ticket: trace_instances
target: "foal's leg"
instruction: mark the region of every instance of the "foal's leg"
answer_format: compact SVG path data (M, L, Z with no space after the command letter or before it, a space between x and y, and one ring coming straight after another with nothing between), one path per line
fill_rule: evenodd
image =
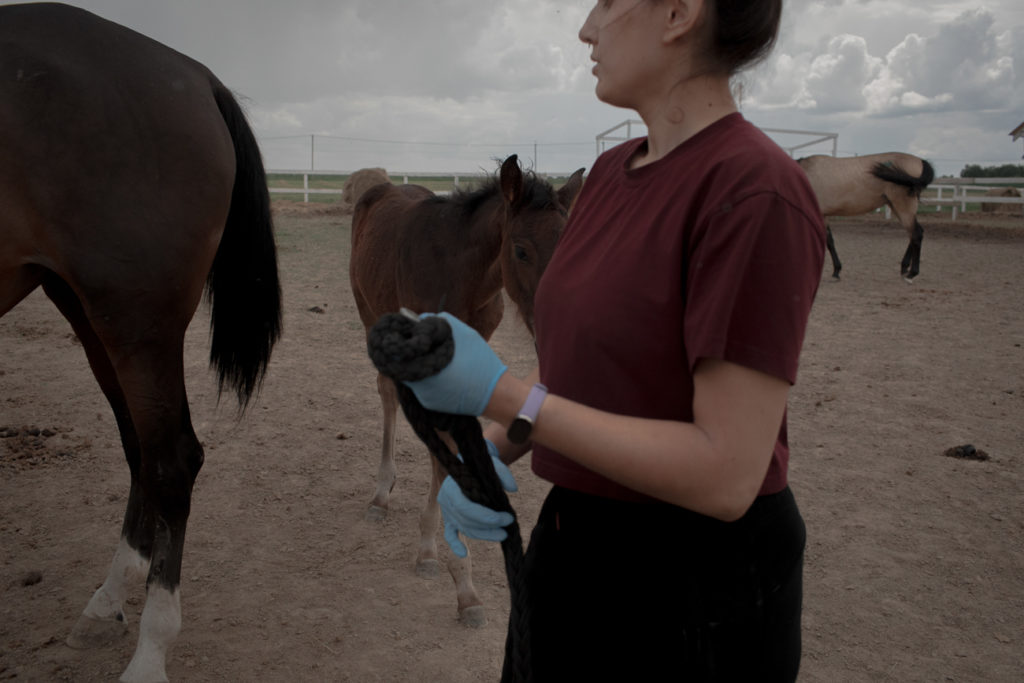
M436 459L430 456L431 468L431 483L420 520L420 542L417 560L417 573L422 576L433 576L437 574L437 560L438 556L437 531L442 519L440 506L436 499L442 482L447 474ZM449 552L448 569L456 588L459 620L465 625L476 628L486 625L487 621L485 610L472 581L472 563L467 544L467 557L461 558ZM458 448L447 434L440 434L454 453Z
M387 516L390 494L395 484L397 473L394 455L395 443L396 416L398 403L397 392L393 380L378 373L377 379L378 391L381 400L383 416L383 434L380 464L377 479L377 487L366 513L366 518L372 521L381 521Z

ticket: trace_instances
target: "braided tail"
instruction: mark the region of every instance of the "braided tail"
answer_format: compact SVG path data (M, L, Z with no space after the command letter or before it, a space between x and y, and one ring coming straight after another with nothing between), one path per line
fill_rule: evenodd
M529 663L528 605L524 566L523 543L517 517L495 471L488 453L479 421L474 417L438 413L424 408L403 381L416 381L435 374L448 365L455 351L449 324L437 315L416 321L402 314L392 313L384 316L371 328L368 338L368 353L380 372L395 381L400 405L413 430L470 500L498 511L511 512L514 521L507 528L507 537L501 544L510 591L510 618L501 683L528 683L532 678ZM448 432L459 447L463 460L456 457L438 435L438 431Z

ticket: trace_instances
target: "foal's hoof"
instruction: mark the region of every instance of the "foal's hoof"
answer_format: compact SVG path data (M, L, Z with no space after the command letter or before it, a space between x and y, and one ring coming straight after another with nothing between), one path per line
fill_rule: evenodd
M384 508L374 504L371 504L367 509L365 516L367 521L380 522L387 518L388 512L387 508Z
M459 621L464 625L471 628L481 628L487 625L487 619L485 609L482 605L474 605L461 610L459 617Z
M116 619L98 619L82 615L77 622L66 640L68 646L75 649L93 649L108 646L128 633L128 627L121 615Z
M428 559L426 560L421 560L416 563L415 572L418 577L428 579L433 579L438 577L440 573L439 562L435 559Z

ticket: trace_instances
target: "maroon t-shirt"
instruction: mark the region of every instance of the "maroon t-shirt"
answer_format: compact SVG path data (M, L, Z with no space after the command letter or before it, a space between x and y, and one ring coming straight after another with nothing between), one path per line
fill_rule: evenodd
M537 292L535 318L541 381L555 394L612 413L658 419L693 421L693 369L700 358L724 359L795 383L799 354L824 259L825 230L812 189L798 164L765 135L736 112L716 122L653 163L630 171L626 165L647 139L630 140L601 155L593 166ZM538 476L569 489L625 500L651 499L609 480L540 445L533 446L532 468ZM787 484L788 445L784 418L761 494L780 492Z

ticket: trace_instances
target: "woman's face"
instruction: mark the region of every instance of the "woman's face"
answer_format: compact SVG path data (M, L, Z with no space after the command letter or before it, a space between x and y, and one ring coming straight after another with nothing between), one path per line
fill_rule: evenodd
M655 93L662 80L659 75L664 65L659 61L656 49L660 44L663 26L663 12L659 10L659 4L650 0L598 0L579 32L579 39L591 46L591 59L596 63L591 72L597 77L596 94L598 99L611 105L637 109L644 98Z

